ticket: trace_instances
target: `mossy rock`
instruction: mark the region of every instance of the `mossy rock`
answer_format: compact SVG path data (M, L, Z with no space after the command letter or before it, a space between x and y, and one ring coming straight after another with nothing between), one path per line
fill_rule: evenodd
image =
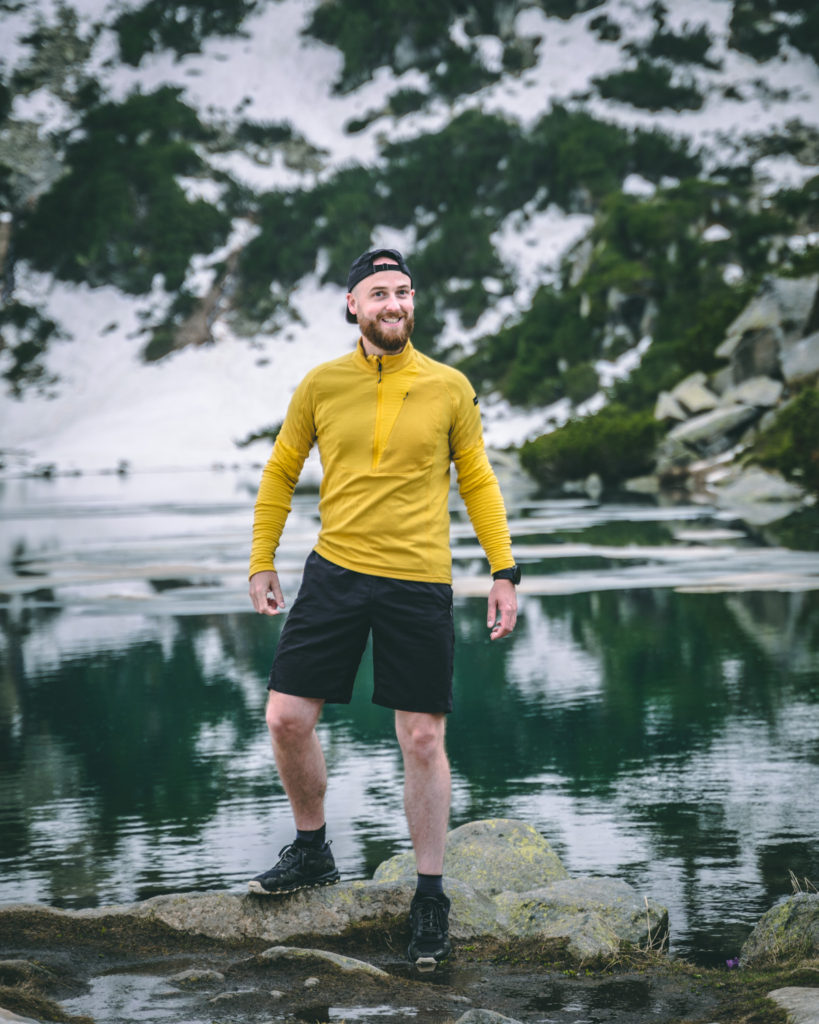
M493 896L504 891L523 892L570 877L547 840L533 827L524 822L508 819L490 819L465 824L450 832L447 837L444 871L445 879L458 879L484 895ZM415 878L416 870L414 854L409 852L392 858L378 866L373 879L379 882L397 881L403 878Z
M773 964L819 956L819 893L801 892L781 901L763 915L742 948L739 962L746 967L765 967Z

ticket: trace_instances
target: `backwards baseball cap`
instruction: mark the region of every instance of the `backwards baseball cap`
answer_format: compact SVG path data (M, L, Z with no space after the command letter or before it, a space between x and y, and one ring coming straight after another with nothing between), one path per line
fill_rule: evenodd
M383 248L365 252L354 260L349 271L347 281L347 293L351 292L358 283L367 277L382 271L398 271L407 275L412 282L412 275L401 253L394 249ZM346 318L349 323L356 323L358 318L346 307ZM378 260L384 257L391 258L396 263L383 263Z

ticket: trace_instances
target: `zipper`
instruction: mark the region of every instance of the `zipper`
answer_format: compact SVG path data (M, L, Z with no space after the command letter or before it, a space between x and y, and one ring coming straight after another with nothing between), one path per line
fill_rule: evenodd
M378 374L377 372L377 379L376 414L373 441L372 464L372 470L377 469L380 433L381 429L382 409L382 393L381 389L382 377L382 358L378 355L377 360Z

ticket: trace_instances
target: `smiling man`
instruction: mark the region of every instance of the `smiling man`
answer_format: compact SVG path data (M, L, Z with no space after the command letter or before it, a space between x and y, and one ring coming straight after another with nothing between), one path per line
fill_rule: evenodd
M450 770L445 748L445 717L452 709L453 631L449 518L450 464L456 467L459 489L494 578L489 591L487 625L493 641L510 634L516 623L519 570L514 564L503 498L484 449L477 396L461 372L424 356L413 347L414 293L411 271L397 249L377 249L364 253L352 263L347 282L347 321L358 325L360 336L353 352L314 368L297 387L261 481L256 503L250 567L250 596L257 613L275 615L286 607L273 560L303 464L314 443L319 447L323 470L319 506L321 525L318 540L305 565L301 587L281 633L268 684L267 721L277 766L295 818L296 836L273 867L248 882L251 893L278 895L339 880L326 832L324 800L328 775L316 728L324 703L349 703L359 663L372 633L374 681L373 702L393 710L405 772L404 804L418 872L417 888L410 907L409 959L421 969L432 969L451 952L448 922L450 903L443 891L442 875L450 798Z

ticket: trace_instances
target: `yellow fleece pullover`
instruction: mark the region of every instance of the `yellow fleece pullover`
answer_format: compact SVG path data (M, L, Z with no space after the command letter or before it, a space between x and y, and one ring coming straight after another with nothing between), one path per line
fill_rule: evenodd
M314 443L318 444L323 471L319 504L321 527L315 550L332 563L366 574L417 581L452 582L448 503L451 462L456 466L459 490L492 572L514 565L504 502L484 448L478 400L465 375L420 353L408 342L401 354L380 356L366 355L360 340L354 352L317 366L305 376L295 392L261 480L255 510L249 575L274 568L274 557L303 464Z

